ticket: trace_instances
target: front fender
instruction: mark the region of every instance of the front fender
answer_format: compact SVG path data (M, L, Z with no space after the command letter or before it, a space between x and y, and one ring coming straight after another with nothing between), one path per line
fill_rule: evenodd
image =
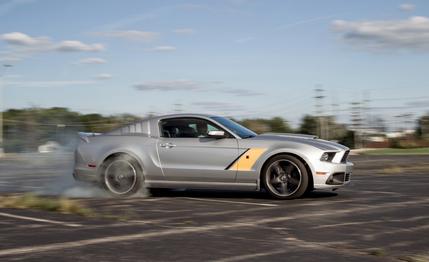
M312 174L311 175L315 172L314 166L312 163L312 159L308 156L302 153L302 151L296 149L290 148L279 148L268 152L260 157L260 159L256 162L255 169L259 175L260 173L261 175L262 169L267 160L276 155L281 154L288 154L295 155L302 159L303 159L310 169Z
M260 176L263 167L267 160L276 155L281 154L290 154L296 156L304 160L309 167L312 177L315 172L315 170L311 156L309 156L303 153L302 150L291 148L280 147L275 149L267 149L267 151L263 153L255 163L251 169L246 171L237 171L237 182L250 183L255 183L257 191L260 187Z

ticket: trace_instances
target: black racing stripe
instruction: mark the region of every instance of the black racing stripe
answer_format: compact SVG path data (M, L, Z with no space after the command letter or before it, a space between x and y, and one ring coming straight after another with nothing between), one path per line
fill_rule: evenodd
M247 149L235 159L234 160L234 161L229 164L225 169L226 170L228 170L236 161L248 151L251 149L249 148Z

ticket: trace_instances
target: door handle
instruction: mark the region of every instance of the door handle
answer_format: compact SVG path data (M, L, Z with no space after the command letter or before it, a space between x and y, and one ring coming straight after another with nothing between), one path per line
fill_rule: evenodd
M160 147L171 148L177 146L175 144L168 142L170 143L162 143L161 142Z

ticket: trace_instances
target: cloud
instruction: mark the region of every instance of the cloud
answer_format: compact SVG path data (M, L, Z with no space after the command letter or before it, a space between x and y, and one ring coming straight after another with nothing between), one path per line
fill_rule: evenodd
M135 30L125 30L121 31L116 31L102 32L98 32L94 33L95 35L107 37L119 38L136 41L140 41L147 42L155 40L160 34L156 32L143 31Z
M47 45L51 44L49 38L45 37L32 37L23 33L19 32L12 32L10 33L6 33L0 36L0 40L1 39L9 44L13 45L26 46L33 46Z
M298 20L284 24L279 25L274 28L274 30L278 31L280 30L284 30L307 24L314 23L319 21L331 19L337 16L335 15L329 15L325 16L322 16L314 17Z
M41 37L34 37L21 32L11 32L11 33L0 34L0 39L8 44L8 49L0 52L0 61L11 61L16 62L24 59L38 53L55 51L62 52L95 52L104 50L104 46L101 44L88 44L73 40L63 41L58 43L54 42L48 37L43 36Z
M1 40L8 44L8 48L0 52L0 61L11 62L17 62L36 53L45 52L52 50L52 44L51 40L47 37L33 37L23 33L19 32L11 32L11 33L0 34L0 40Z
M136 90L143 91L187 91L198 90L202 89L202 84L198 82L190 80L180 79L178 80L173 80L155 81L151 81L140 84L138 84L134 86Z
M236 103L219 102L215 101L202 101L200 102L196 102L191 105L193 105L201 108L205 110L206 111L214 111L225 112L240 111L245 110L243 106Z
M236 89L232 88L234 89L225 89L221 91L228 94L231 94L239 96L259 96L264 94L262 93L253 91L253 90L246 89L234 88Z
M0 61L3 63L12 63L17 62L23 59L25 55L10 51L0 51Z
M415 5L413 4L407 3L403 3L405 4L401 4L399 7L399 9L406 12L410 12L415 10Z
M357 22L340 20L333 21L332 25L334 30L342 34L342 39L349 43L359 47L363 47L372 50L382 50L391 49L427 51L429 50L429 18L420 16L415 16L405 20L369 21L355 21Z
M96 57L87 57L89 58L84 58L78 61L79 64L104 64L108 62L104 59Z
M33 37L23 33L19 32L12 32L0 35L0 39L13 46L33 48L48 50L67 51L90 51L88 52L96 51L100 51L104 50L104 46L101 44L86 44L79 41L73 40L62 41L57 44L53 43L48 37Z
M170 80L154 81L150 81L139 84L134 85L134 89L141 91L159 91L163 92L176 91L183 91L206 92L213 92L218 93L229 94L238 96L242 97L247 96L258 96L263 94L252 90L247 89L235 88L223 88L220 86L224 83L221 81L196 81L184 79L179 79L177 80Z
M160 52L172 52L176 51L176 47L167 45L162 45L164 46L158 46L151 48L146 49L147 51Z
M63 52L83 52L81 51L88 52L97 52L102 51L105 49L103 45L98 43L94 44L86 44L79 41L71 40L66 40L68 41L63 41L58 44L55 48L55 50Z
M421 101L415 101L406 103L406 106L411 107L429 107L429 100L423 100Z
M175 33L181 35L190 35L195 33L195 30L191 28L178 28L172 31Z
M99 80L107 80L112 78L112 75L107 73L102 73L95 76L95 78Z
M95 81L87 80L69 80L51 81L47 80L49 81L14 81L8 82L5 84L9 87L23 87L27 88L48 87L54 87L73 86L77 86L93 84L95 83Z

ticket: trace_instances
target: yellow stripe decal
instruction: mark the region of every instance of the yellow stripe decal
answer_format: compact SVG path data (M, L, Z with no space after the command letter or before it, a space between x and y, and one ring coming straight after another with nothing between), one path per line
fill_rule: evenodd
M266 150L265 148L251 148L246 152L237 160L235 162L229 169L230 170L246 171L250 171L253 166L255 163L259 158Z

